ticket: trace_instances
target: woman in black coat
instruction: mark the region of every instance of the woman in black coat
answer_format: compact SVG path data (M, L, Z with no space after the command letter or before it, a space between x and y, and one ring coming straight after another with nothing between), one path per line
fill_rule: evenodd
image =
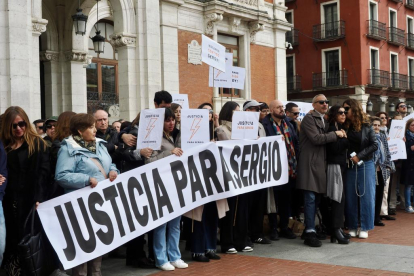
M406 144L407 159L403 161L402 172L401 177L402 175L402 182L405 186L405 211L408 213L414 213L414 209L411 205L411 192L413 187L414 181L414 118L407 120L406 127L406 133L405 137L406 139L405 146Z

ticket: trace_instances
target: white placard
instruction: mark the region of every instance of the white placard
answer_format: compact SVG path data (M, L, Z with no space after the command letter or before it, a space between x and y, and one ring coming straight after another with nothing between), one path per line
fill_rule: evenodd
M189 109L189 107L188 94L172 94L172 98L173 98L172 102L180 105L182 109Z
M141 111L138 133L137 142L137 149L148 148L155 150L160 150L161 146L164 124L165 109L163 108L156 109L145 109Z
M403 118L403 121L407 122L409 119L414 118L414 113L411 113L411 114Z
M388 145L391 157L391 161L406 159L407 159L407 156L405 142L401 139L392 139L388 141Z
M213 67L209 66L209 87L217 87L228 88L232 88L232 77L231 79L232 74L231 72L233 65L232 67L233 59L233 53L225 53L226 65L226 71L224 72L218 70Z
M245 78L246 73L245 72L245 68L239 67L232 67L232 72L231 76L232 80L232 87L234 88L244 90Z
M259 115L260 112L258 112L234 111L232 119L232 132L231 139L258 139L258 133Z
M215 41L209 38L204 35L202 35L202 61L207 64L219 70L224 72L226 71L225 60L225 47L221 45Z
M181 111L181 146L184 151L188 149L192 148L201 144L207 143L210 141L210 137L209 116L209 111L206 109L186 109Z
M405 135L405 128L406 122L402 120L394 120L396 119L392 120L390 128L389 137L391 139L403 139Z
M298 121L302 121L302 120L307 113L309 113L309 111L314 110L312 103L304 102L286 101L282 101L283 105L285 106L289 103L296 103L294 104L298 105L299 111L300 112L298 117L297 119Z

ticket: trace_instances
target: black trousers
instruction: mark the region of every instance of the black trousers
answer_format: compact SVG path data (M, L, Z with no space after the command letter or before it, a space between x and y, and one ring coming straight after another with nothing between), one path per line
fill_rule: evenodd
M378 182L376 186L375 205L375 213L374 222L378 222L380 221L380 217L381 209L383 198L385 184L382 173L381 171L377 171L377 180Z
M251 239L253 241L259 238L264 238L263 230L263 226L264 216L266 212L267 200L268 188L258 190L248 193L249 205L249 236Z
M338 228L343 228L344 226L344 222L345 202L345 194L346 174L346 166L342 166L344 167L341 167L341 171L343 184L343 190L342 194L341 201L340 203L333 200L331 200L331 226L333 229Z
M126 243L126 262L132 264L133 264L139 259L148 257L147 256L144 247L146 242L145 239L145 234L142 235ZM148 244L149 258L154 259L153 244L153 232L152 230L147 233L148 237Z
M218 219L218 215L216 201L212 201L204 205L202 217L202 222L193 220L193 231L191 234L191 252L200 254L204 253L208 250L216 250L217 240Z
M288 228L289 220L291 213L291 194L292 190L291 187L291 183L292 179L289 178L289 182L284 185L274 187L273 190L277 207L278 212L280 219L280 229L283 230ZM277 217L276 213L268 214L270 227L272 229L277 229Z
M227 198L229 209L224 218L220 219L219 223L220 227L220 236L221 250L224 254L229 248L234 248L238 251L243 250L248 244L248 194L243 194L233 197Z

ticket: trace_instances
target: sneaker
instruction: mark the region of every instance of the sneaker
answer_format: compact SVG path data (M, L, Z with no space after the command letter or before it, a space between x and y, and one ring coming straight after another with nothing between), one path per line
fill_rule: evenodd
M405 211L407 213L414 213L414 210L412 206L410 206L406 208Z
M166 271L174 271L175 269L175 267L170 263L168 262L159 267L161 270Z
M359 233L359 238L362 239L367 239L368 237L368 231L362 231L362 229Z
M271 241L268 239L264 237L263 238L259 238L254 240L253 242L255 243L262 244L271 244Z
M296 236L290 228L286 228L281 230L279 236L288 239L296 239L297 236Z
M229 249L224 253L229 254L236 254L237 252L238 251L234 248L231 248Z
M215 250L208 250L205 254L206 257L211 260L220 260L221 258L220 256L216 254Z
M249 246L247 246L241 251L244 252L252 252L253 250L254 249Z
M206 256L204 255L206 254L194 253L192 255L192 260L199 262L208 262L211 260Z
M357 237L358 235L358 230L356 229L350 229L349 231L349 235L352 237Z
M184 269L188 267L188 264L183 261L184 260L179 259L173 262L171 262L171 265L175 267L176 268Z
M322 242L318 239L316 233L314 232L308 232L310 233L305 233L305 239L304 244L305 244L311 247L320 247L322 246Z

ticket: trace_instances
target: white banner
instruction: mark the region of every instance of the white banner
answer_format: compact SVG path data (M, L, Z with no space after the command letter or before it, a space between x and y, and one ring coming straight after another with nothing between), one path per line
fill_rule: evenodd
M217 87L228 88L232 88L232 77L231 79L232 74L231 69L232 71L233 57L233 53L225 53L226 65L226 72L223 72L214 68L210 66L209 69L209 87Z
M414 113L411 113L411 114L403 118L403 121L407 122L409 119L414 118Z
M184 151L199 145L210 142L210 138L209 115L209 110L205 109L187 109L181 111L181 146Z
M391 161L406 159L407 159L407 156L405 142L401 139L390 139L392 140L388 140L388 145L391 157Z
M68 269L105 254L125 243L201 205L217 200L268 187L285 184L288 180L288 168L286 148L281 136L274 136L252 141L226 141L215 143L208 143L185 151L181 158L173 155L122 174L113 182L106 180L99 182L96 188L86 187L42 203L37 209L45 231L64 268Z
M402 120L392 120L391 123L389 134L389 138L392 139L403 139L405 135L405 128L406 122Z
M237 67L232 67L232 72L231 76L232 80L232 87L238 89L244 90L245 78L246 73L245 72L245 68Z
M159 108L157 109L145 109L141 111L138 133L137 144L137 149L150 148L154 150L158 150L161 148L161 144L164 126L164 120L165 108Z
M204 35L202 35L202 61L207 64L219 70L224 72L226 71L225 60L225 47L213 40Z
M234 111L232 118L232 128L231 139L253 139L253 140L258 138L259 112Z
M172 94L172 98L173 98L172 102L180 105L182 109L189 109L189 107L188 94Z
M286 101L282 101L283 105L285 106L289 103L296 103L294 104L298 105L299 111L300 112L298 117L297 119L298 121L302 121L304 117L310 111L314 109L312 105L312 103L304 102Z

